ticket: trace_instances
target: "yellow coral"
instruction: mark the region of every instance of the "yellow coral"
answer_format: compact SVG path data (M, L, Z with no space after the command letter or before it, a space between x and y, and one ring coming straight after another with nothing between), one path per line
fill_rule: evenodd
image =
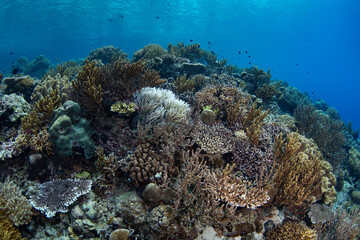
M111 106L111 110L112 112L116 112L124 115L129 116L134 112L135 112L136 108L136 104L132 102L130 103L121 102L117 102Z

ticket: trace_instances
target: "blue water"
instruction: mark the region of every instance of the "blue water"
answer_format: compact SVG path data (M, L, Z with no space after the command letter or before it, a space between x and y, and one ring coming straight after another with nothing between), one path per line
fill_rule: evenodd
M265 69L272 68L273 79L282 79L301 90L309 93L312 99L323 99L330 105L337 108L345 122L352 121L355 128L360 128L360 77L359 73L360 59L360 0L334 0L330 1L320 0L315 1L305 0L224 0L220 1L204 0L193 1L157 0L118 1L104 0L0 0L0 70L8 72L13 62L22 56L32 59L42 53L54 64L71 59L85 58L92 49L108 45L113 45L121 48L130 55L136 50L150 43L157 43L165 47L170 43L181 42L190 43L190 39L201 44L202 48L212 50L240 67L255 65Z

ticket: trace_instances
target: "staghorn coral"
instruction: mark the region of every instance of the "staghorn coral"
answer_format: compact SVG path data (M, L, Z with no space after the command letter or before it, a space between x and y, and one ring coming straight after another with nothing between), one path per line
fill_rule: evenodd
M176 96L169 90L162 89L156 88L151 88L147 87L142 89L134 94L135 99L134 101L139 108L140 109L140 113L144 123L163 124L167 123L172 124L176 124L186 122L190 111L189 105L185 102L176 98Z
M86 59L86 60L90 62L94 60L102 60L100 61L104 64L107 64L116 61L121 58L126 59L127 59L127 54L118 48L111 45L107 46L103 46L103 47L92 50Z
M230 166L228 165L223 169L222 173L217 176L213 175L212 181L208 181L206 187L215 197L219 202L223 201L231 206L238 207L244 207L254 209L263 205L269 201L270 197L267 190L261 186L257 185L255 181L253 182L239 177L232 173L234 165Z
M268 232L267 231L266 238L268 240L295 240L293 239L302 240L316 240L318 236L315 230L311 229L304 224L305 223L288 221L281 225L276 226L276 227Z
M56 179L51 181L38 185L36 191L31 195L30 202L33 207L41 211L49 218L53 217L58 212L62 212L64 213L68 211L67 207L76 201L78 197L87 193L91 190L92 180L87 180L67 179L65 180Z
M31 210L32 208L28 199L22 195L20 188L12 181L8 178L4 183L0 183L0 211L4 212L6 216L10 219L14 226L18 226L29 223L31 220L32 214Z
M287 137L287 141L286 141L280 137L276 140L274 158L278 164L276 168L275 179L274 177L275 186L278 192L275 199L275 203L278 205L285 205L289 211L295 214L302 215L306 212L309 206L317 200L321 199L324 197L321 191L323 177L329 176L330 178L331 172L329 169L329 165L323 160L321 152L318 149L315 143L297 133L290 133ZM331 184L326 186L329 191L334 188L335 182Z
M0 216L1 214L0 221L0 239L5 240L24 240L24 238L22 238L20 233L19 230L14 227L9 219L3 216L5 214L4 212L0 210Z
M69 78L58 73L54 76L47 75L47 76L38 83L37 84L31 96L31 100L34 102L39 102L42 98L46 98L51 96L56 91L59 96L59 98L63 104L65 102L69 99L69 95L72 89L72 87L70 83Z
M231 130L227 129L223 124L219 123L215 123L209 126L200 122L194 127L193 137L196 143L200 146L201 150L205 151L206 153L213 154L224 154L232 151L234 146L233 144L234 140L233 139Z

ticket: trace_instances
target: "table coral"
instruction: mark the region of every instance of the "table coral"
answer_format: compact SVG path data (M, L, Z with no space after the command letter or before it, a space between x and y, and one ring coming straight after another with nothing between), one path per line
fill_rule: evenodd
M30 202L33 207L41 211L49 218L53 217L58 212L62 212L64 213L68 211L67 207L76 201L78 197L87 193L91 190L92 180L75 180L71 179L61 180L57 179L52 181L51 181L38 185L36 193L31 194Z

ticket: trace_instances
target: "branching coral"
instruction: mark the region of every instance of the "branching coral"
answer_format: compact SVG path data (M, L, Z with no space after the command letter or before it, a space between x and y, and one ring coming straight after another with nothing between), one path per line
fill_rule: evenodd
M244 70L240 75L240 78L249 84L249 92L253 94L259 88L264 84L270 84L271 75L270 72L270 68L266 73L263 69L259 69L259 68L255 66L256 67L246 68Z
M321 190L323 177L329 174L327 168L328 166L323 159L321 154L314 143L297 133L290 133L287 137L287 141L279 137L276 142L274 157L278 164L274 180L278 192L274 202L278 205L285 205L287 209L295 214L303 215L311 204L323 197ZM332 186L328 186L328 188L333 188L335 184L334 182Z
M303 223L299 222L293 222L289 221L281 225L280 225L269 231L266 236L266 239L271 240L295 240L293 239L302 240L316 240L318 236L315 230L312 229L308 227Z
M120 181L118 175L120 174L118 173L120 166L120 162L114 154L114 153L108 154L110 155L105 155L104 150L104 149L100 146L96 148L96 153L98 157L97 162L97 166L99 170L100 168L101 173L101 177L99 183L100 187L112 191L116 189L119 182Z
M239 207L244 207L254 209L263 205L269 201L270 197L266 189L261 186L259 186L254 182L239 177L232 173L234 166L227 165L219 176L213 175L211 181L208 182L206 187L215 197L219 202L223 201L232 206Z
M31 210L32 208L28 199L22 195L20 188L13 182L8 179L3 183L0 183L0 210L4 212L5 214L11 221L15 226L19 226L30 222L32 214ZM3 217L5 216L0 216Z
M31 197L30 202L33 207L43 212L49 218L53 217L58 212L63 212L63 213L68 211L67 207L77 200L78 197L85 194L89 192L91 188L92 182L91 180L77 180L69 179L63 180L55 179L55 180L38 185L37 192L32 194Z
M82 70L78 73L76 81L72 81L73 86L76 92L76 100L88 110L86 111L94 112L96 113L102 109L102 102L103 98L102 93L102 85L104 85L105 77L101 70L100 66L97 66L95 61L91 62L87 61Z

